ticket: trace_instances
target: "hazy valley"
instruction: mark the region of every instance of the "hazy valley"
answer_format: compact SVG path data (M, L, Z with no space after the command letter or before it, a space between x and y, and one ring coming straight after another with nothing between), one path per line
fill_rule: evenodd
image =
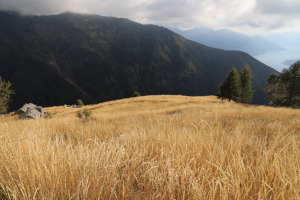
M170 27L169 29L185 37L186 38L206 45L212 47L225 50L237 50L247 52L258 60L280 72L285 68L288 68L292 64L299 60L300 60L299 51L300 53L300 45L299 32L289 32L263 36L259 35L253 36L248 36L244 34L239 33L224 29L218 30L214 30L210 28L206 27L199 27L192 29L184 31L179 29Z

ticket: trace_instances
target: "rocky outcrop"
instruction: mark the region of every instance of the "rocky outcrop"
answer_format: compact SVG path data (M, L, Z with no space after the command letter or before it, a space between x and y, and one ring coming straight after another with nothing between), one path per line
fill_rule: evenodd
M42 107L31 103L27 103L29 104L24 104L19 110L15 111L15 114L19 114L20 115L20 119L26 119L30 118L37 119L44 115L44 111Z

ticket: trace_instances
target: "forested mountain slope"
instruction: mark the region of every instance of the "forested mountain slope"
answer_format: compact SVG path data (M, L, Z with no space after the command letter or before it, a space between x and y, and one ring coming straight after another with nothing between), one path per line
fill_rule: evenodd
M0 76L7 81L12 82L15 93L10 109L15 109L26 102L31 102L44 106L49 106L75 103L76 99L81 99L86 103L96 103L109 100L130 97L134 91L139 91L142 95L154 94L208 95L217 93L219 84L234 65L239 72L247 63L250 67L253 75L253 89L256 90L254 97L254 103L265 103L264 96L261 91L261 87L264 87L268 76L275 70L258 61L246 53L235 51L226 51L208 47L186 39L168 29L152 25L143 25L124 19L94 15L88 15L76 14L67 12L59 15L45 16L22 16L12 12L0 12Z

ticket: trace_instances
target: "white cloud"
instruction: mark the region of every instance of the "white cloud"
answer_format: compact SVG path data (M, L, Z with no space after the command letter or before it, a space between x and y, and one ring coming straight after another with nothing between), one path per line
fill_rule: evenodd
M128 1L120 0L0 0L0 9L12 10L16 10L26 14L57 14L66 11L70 11L88 13L93 13L112 16L128 18L132 20L144 23L177 24L188 27L204 25L214 28L228 28L244 30L248 29L257 30L283 30L288 28L293 29L299 28L300 20L300 0L294 0L238 0L126 0Z

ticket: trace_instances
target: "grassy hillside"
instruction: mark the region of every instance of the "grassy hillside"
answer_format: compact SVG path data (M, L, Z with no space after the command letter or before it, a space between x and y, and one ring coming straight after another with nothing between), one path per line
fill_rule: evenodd
M143 25L124 19L94 15L85 15L70 13L48 16L21 16L15 13L0 12L0 76L4 79L12 82L15 93L11 106L12 110L20 108L24 103L32 102L44 107L74 103L78 98L87 103L97 103L105 101L126 98L130 97L135 90L144 95L175 94L194 96L207 95L217 95L218 87L233 66L240 72L245 65L249 64L253 75L254 103L261 104L266 103L265 96L260 89L265 86L268 76L276 71L243 52L218 50L186 39L165 28L152 25Z
M2 116L0 124L0 199L194 199L300 199L300 111L286 108L273 108L262 106L253 106L218 100L215 96L199 97L175 96L146 96L109 102L84 107L92 112L94 119L87 121L77 118L76 113L80 108L51 107L45 109L54 115L52 119L27 120L16 120L14 116Z

